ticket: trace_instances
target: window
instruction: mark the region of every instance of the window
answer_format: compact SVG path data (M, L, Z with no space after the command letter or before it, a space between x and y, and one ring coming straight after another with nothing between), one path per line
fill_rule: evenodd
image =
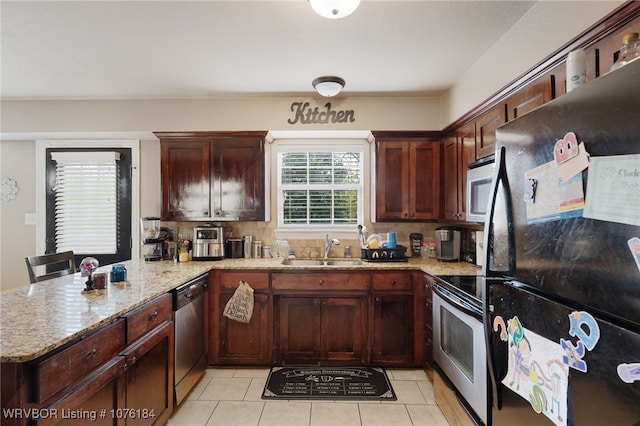
M119 242L118 225L120 221L117 188L119 180L119 170L116 163L120 158L120 152L51 152L51 158L56 164L56 176L53 191L55 199L54 221L55 225L55 242L56 252L71 250L80 255L116 254Z
M84 257L91 256L97 258L101 265L113 264L139 256L140 250L139 234L134 226L139 221L139 142L134 140L57 140L36 142L36 198L36 253L51 253L69 248L75 252L76 266Z
M330 229L334 230L342 228L352 230L357 223L362 223L363 213L363 144L332 144L328 143L321 146L283 144L278 146L277 157L278 225L280 229L298 229L315 230Z

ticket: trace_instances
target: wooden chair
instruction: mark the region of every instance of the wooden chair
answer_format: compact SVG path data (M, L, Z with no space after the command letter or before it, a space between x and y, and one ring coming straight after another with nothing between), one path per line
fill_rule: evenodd
M25 259L28 270L30 282L34 283L62 276L75 273L74 251L67 251L58 253L26 257ZM40 275L36 275L38 270L45 272Z

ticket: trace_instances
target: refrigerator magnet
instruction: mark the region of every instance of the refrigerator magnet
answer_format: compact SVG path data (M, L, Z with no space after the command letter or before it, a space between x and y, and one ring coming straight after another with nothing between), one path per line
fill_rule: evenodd
M640 381L640 363L632 363L628 364L626 363L622 363L617 366L617 372L620 379L627 383L632 383L635 381Z
M525 181L524 199L525 203L532 204L535 202L535 194L537 186L537 182L536 179L530 178L526 178Z
M628 240L627 244L631 252L633 258L636 264L639 271L640 271L640 238L636 237L632 237L632 238Z
M589 157L583 142L578 143L576 136L573 132L569 132L561 139L557 141L554 147L554 158L558 168L558 174L561 178L563 183L580 173L588 167L589 163Z

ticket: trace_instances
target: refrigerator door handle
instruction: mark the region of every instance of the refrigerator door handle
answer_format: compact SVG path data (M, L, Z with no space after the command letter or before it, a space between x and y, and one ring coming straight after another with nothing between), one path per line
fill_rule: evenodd
M500 147L496 152L496 160L495 173L490 190L489 207L484 225L484 256L482 268L483 277L513 277L515 273L515 238L511 197L506 168L505 147ZM497 236L494 227L498 203L501 208L499 220L503 220L502 227L506 228L501 236ZM507 252L507 257L501 269L496 266L499 262L496 258L503 258L505 248ZM507 247L497 247L504 243Z
M490 291L490 286L487 279L484 280L483 299L483 320L486 354L488 372L491 388L492 403L499 411L502 407L502 394L500 391L500 387L499 379L497 376L497 371L495 353L492 340L493 340L492 326L490 305L492 301L489 293Z

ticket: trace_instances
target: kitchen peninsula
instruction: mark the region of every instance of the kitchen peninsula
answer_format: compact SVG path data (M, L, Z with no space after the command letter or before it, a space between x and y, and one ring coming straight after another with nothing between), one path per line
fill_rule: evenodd
M2 409L58 407L66 397L81 404L88 393L109 391L116 408L125 407L122 375L129 374L137 358L128 363L120 356L136 349L149 339L163 344L157 346L166 350L164 362L168 370L165 375L172 376L173 330L167 331L167 324L172 324L170 291L182 284L205 274L215 277L227 272L239 276L257 273L267 277L267 299L271 305L276 297L287 296L286 286L274 292L272 287L273 275L281 277L289 274L299 276L325 276L353 273L369 277L367 282L374 284L364 288L362 296L367 301L363 306L364 317L368 318L373 305L374 286L384 275L405 272L414 276L446 274L478 275L479 269L468 263L443 263L430 259L411 259L407 262L393 263L370 263L348 266L283 266L280 259L226 259L221 261L176 263L169 261L149 262L134 260L123 263L127 269L127 282L109 283L104 290L84 291L84 280L77 274L14 289L2 293L0 312L0 358L2 362ZM146 334L130 338L128 334L134 320L146 326ZM210 330L218 330L217 325L223 316L211 315L219 310L212 302L209 312ZM210 279L210 299L218 301L221 290L218 282ZM55 375L47 378L56 385L47 392L43 375L48 372ZM413 291L423 294L422 280L413 279ZM170 397L165 412L162 418L168 417L174 405ZM416 329L422 328L423 314L416 319ZM38 424L54 424L56 419L43 419ZM324 292L328 298L336 288L327 287ZM415 306L423 306L421 297L416 297ZM373 344L364 335L365 349ZM173 385L172 377L167 386L169 396ZM15 424L24 424L25 419L14 419ZM270 331L279 330L278 324L272 324ZM304 295L304 289L290 292ZM375 330L363 327L365 334ZM210 354L210 361L217 358L217 354ZM109 271L111 267L107 266L97 270ZM12 424L4 417L2 424ZM391 280L388 285L395 286L395 281ZM361 359L368 360L366 353Z

